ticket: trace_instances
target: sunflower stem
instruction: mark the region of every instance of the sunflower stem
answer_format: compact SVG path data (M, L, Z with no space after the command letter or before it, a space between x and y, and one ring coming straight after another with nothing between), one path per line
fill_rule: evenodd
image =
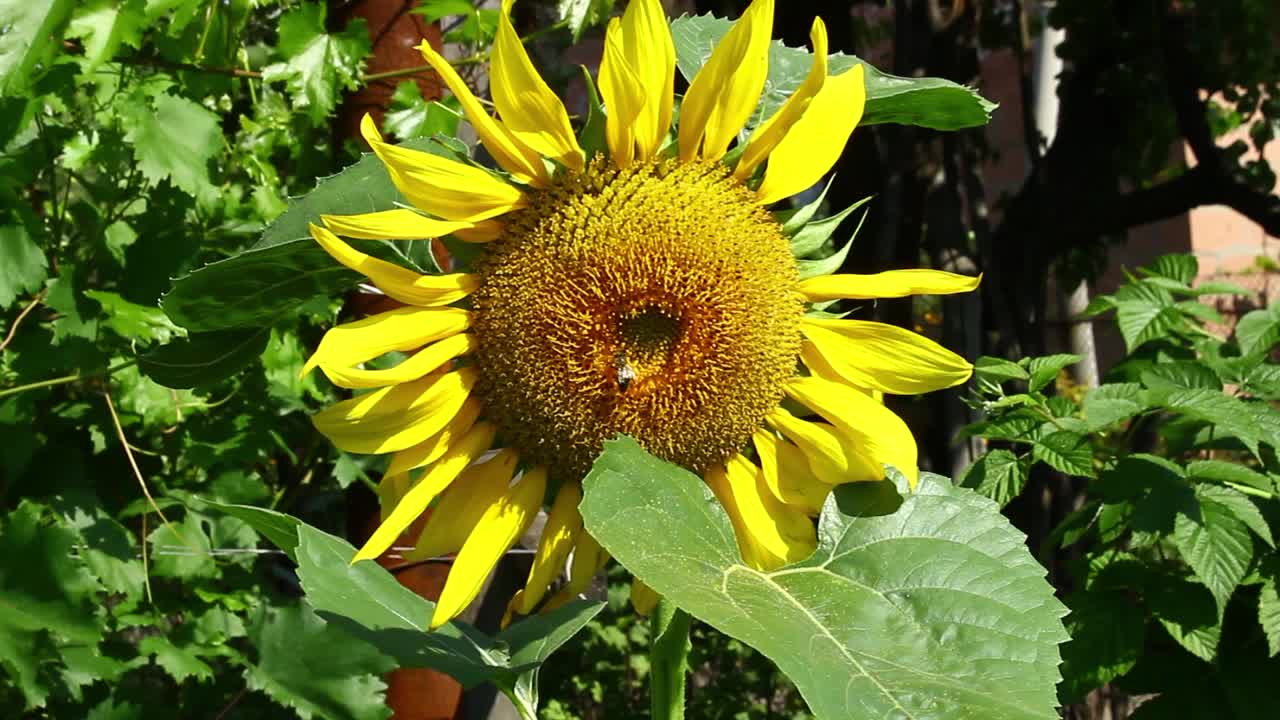
M691 646L689 634L692 620L691 616L663 597L653 611L650 621L651 636L650 671L651 717L655 720L684 720L686 674L688 667L688 656Z

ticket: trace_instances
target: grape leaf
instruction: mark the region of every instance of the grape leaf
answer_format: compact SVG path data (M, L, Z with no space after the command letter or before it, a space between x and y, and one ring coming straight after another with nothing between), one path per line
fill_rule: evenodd
M269 65L263 69L263 78L269 82L285 81L296 107L304 109L314 123L319 124L334 110L340 90L353 90L358 86L365 57L370 53L371 45L365 23L361 18L351 22L340 33L330 34L325 29L326 4L321 3L306 3L282 16L279 22L279 38L277 47L285 61Z
M131 145L139 170L153 184L167 179L190 196L199 196L213 191L207 164L222 149L223 139L218 116L191 100L161 92L150 104L138 99L122 106L121 113L126 121L126 141Z
M46 65L59 46L64 25L75 4L74 0L0 0L0 27L6 30L0 33L0 96L23 94L29 91L41 73L35 71Z
M44 282L47 277L48 269L47 258L23 225L9 225L0 228L0 310L7 308L22 294L37 290Z

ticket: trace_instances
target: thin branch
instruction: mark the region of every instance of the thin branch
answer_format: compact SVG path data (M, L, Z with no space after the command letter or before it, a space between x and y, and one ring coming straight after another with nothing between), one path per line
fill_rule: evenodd
M69 383L85 379L110 375L117 371L131 367L137 364L137 360L129 360L108 368L100 372L83 375L78 371L71 374L47 380L39 381L0 390L0 398L6 397L35 389Z
M110 392L103 392L104 398L119 439L125 452L128 461L145 497L152 508L158 515L169 530L181 541L187 545L186 541L167 518L151 494L144 478L135 459L113 403ZM145 548L146 539L144 536L143 540Z
M41 289L31 301L18 315L14 320L4 340L0 342L0 353L10 344L13 339L19 326L30 312L39 305L45 296L46 290Z

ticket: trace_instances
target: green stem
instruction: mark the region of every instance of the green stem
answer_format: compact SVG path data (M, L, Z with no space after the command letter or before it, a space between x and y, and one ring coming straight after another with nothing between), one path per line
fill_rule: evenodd
M18 394L29 390L69 383L79 380L111 375L115 372L137 364L137 360L131 360L115 365L100 372L83 375L78 372L68 375L18 386L11 388L0 390L0 398Z
M685 701L685 678L688 667L688 655L691 648L689 633L692 621L692 617L663 597L654 610L650 622L651 633L650 672L651 716L653 720L683 720Z

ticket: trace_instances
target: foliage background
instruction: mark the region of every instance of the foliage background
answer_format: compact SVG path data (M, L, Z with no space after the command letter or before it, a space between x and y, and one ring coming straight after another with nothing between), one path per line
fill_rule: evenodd
M160 309L172 278L246 248L317 180L359 159L359 147L344 138L344 94L376 82L388 87L386 129L401 140L450 130L457 121L447 104L422 105L431 85L368 72L371 37L345 4L299 0L0 0L0 601L0 705L31 717L166 718L171 708L198 708L202 717L363 718L384 717L382 656L345 653L332 663L340 637L305 608L289 562L278 555L241 552L260 543L250 526L203 507L197 498L278 508L339 534L358 531L377 469L330 449L306 418L334 396L322 380L297 380L303 359L333 318L361 307L360 295L288 308L261 330L189 332ZM1105 266L1107 243L1130 226L1213 202L1230 204L1280 235L1271 168L1212 142L1231 127L1244 126L1255 149L1272 140L1277 120L1276 7L1262 0L1195 2L1144 0L1130 4L1060 2L1049 21L1070 31L1060 131L1048 148L1029 133L1030 176L994 226L982 206L981 160L990 153L979 130L950 135L886 125L854 135L830 194L833 208L874 193L876 207L847 264L861 272L919 264L988 273L978 306L957 299L932 308L887 301L870 312L903 325L934 316L947 345L1012 358L1045 353L1043 267L1074 279ZM1102 559L1101 548L1133 540L1124 533L1044 556L1073 608L1078 641L1061 698L1070 704L1155 657L1217 684L1242 653L1275 649L1274 550L1246 523L1225 597L1244 628L1196 615L1186 627L1220 632L1211 649L1175 634L1144 588L1103 586L1100 605L1089 572L1067 573L1064 564ZM1019 2L901 0L871 16L841 0L787 3L777 33L793 45L803 45L814 13L826 18L834 50L863 53L891 39L893 72L975 81L979 51L1026 48L1036 16ZM647 630L624 607L625 584L616 576L609 585L610 609L543 672L547 717L643 716ZM1121 445L1088 428L1088 458L1036 464L999 445L969 481L1003 500L1054 490L1062 496L1050 509L1025 501L1009 508L1037 545L1079 497L1094 502L1088 479L1135 450L1178 455L1160 442ZM773 667L742 644L699 629L695 635L693 718L804 718L803 704ZM596 38L610 0L521 3L518 19L556 85L568 85L577 70L561 58L578 34ZM495 17L463 0L425 0L417 11L441 26L477 82ZM929 464L944 471L956 465L951 436L992 406L967 407L941 393L903 411L944 420L917 427ZM1269 717L1254 687L1196 687L1204 712ZM1182 341L1172 320L1150 336L1153 361L1199 362L1206 351ZM1180 549L1153 540L1134 562L1190 583L1201 570L1178 560ZM1195 173L1167 168L1168 147L1185 140L1202 159ZM1227 458L1271 480L1269 461L1229 447ZM745 2L696 2L680 8L735 16ZM1108 628L1118 611L1133 622L1120 634L1080 632L1090 620ZM1039 399L1054 417L1085 411L1048 397ZM198 384L202 372L242 367L231 379ZM1125 691L1142 694L1167 688L1135 681ZM1275 508L1263 503L1264 528L1275 524ZM1131 431L1139 439L1157 437L1151 424ZM1182 465L1205 449L1182 446ZM1206 107L1200 90L1222 93Z

